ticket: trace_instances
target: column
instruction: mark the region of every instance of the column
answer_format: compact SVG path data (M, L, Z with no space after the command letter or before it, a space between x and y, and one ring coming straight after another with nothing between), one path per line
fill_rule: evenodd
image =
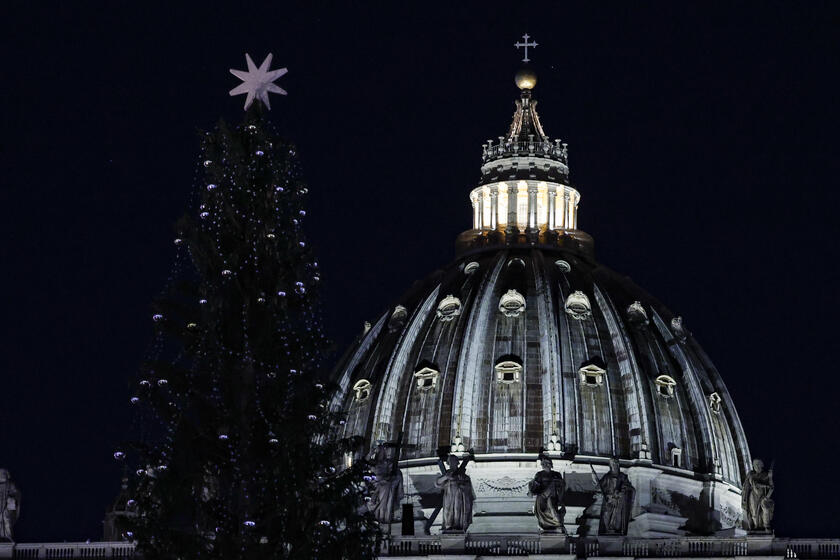
M528 210L527 229L533 230L537 229L536 219L537 213L537 198L538 188L536 183L528 183Z
M484 229L484 222L483 224L484 217L484 193L480 191L478 197L479 221L479 229Z
M549 186L548 195L548 230L554 230L556 221L555 211L556 205L556 186Z
M570 195L568 191L564 191L564 222L563 226L567 229L572 229L571 220L570 199Z
M472 205L473 213L473 229L479 229L479 220L477 204L476 197L471 194L470 199Z
M572 229L577 229L577 208L579 200L579 196L575 194L571 207L571 215Z
M515 233L518 231L517 226L517 203L518 187L514 181L511 181L508 185L508 220L506 229L506 233Z
M491 230L496 230L498 226L498 185L493 185L490 189L491 212L490 221L491 219L490 226Z

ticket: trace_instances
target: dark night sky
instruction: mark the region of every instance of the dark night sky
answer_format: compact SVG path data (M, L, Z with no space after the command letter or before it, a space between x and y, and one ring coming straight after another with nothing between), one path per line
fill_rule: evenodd
M579 225L595 237L598 260L626 274L682 316L721 370L736 403L755 455L777 460L777 534L840 537L840 523L828 497L836 493L837 423L840 377L837 366L838 270L837 102L840 8L830 3L724 3L716 7L648 2L640 10L624 5L498 4L422 4L423 9L306 3L217 8L205 2L198 5L131 3L5 5L2 37L0 238L2 250L2 350L0 354L0 466L9 468L24 494L18 541L100 539L102 513L118 490L120 471L110 454L129 429L129 384L150 338L149 302L163 285L173 260L172 225L188 202L198 150L197 129L240 118L243 99L226 95L238 82L226 69L244 67L244 51L260 61L268 51L290 72L280 82L290 96L272 98L274 123L299 146L311 192L308 229L324 269L326 320L340 348L415 281L452 260L455 235L472 225L467 193L477 183L482 142L506 132L517 93L512 80L519 58L512 44L526 30L541 44L533 53L540 79L535 94L547 133L569 141L572 181L582 194Z

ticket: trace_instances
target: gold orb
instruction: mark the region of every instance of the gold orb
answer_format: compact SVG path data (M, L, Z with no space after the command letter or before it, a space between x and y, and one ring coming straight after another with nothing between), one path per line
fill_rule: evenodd
M537 80L535 72L528 68L522 68L515 74L515 81L518 88L522 90L529 90L535 87Z

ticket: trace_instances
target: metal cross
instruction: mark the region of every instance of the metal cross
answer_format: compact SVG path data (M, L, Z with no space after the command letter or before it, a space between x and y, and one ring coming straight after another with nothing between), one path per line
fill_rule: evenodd
M528 43L528 39L531 37L527 33L523 35L524 42L516 42L514 46L518 49L524 47L524 57L522 62L530 62L528 55L528 47L536 47L539 45L535 42Z

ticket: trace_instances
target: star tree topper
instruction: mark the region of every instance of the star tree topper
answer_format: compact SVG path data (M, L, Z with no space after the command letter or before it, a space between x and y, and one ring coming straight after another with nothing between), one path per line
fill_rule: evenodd
M269 92L285 95L288 93L273 82L288 72L286 67L275 70L269 70L273 55L269 53L259 68L256 67L249 54L245 54L248 71L229 69L232 74L244 82L229 92L229 96L247 94L244 108L246 111L257 97L270 111Z

